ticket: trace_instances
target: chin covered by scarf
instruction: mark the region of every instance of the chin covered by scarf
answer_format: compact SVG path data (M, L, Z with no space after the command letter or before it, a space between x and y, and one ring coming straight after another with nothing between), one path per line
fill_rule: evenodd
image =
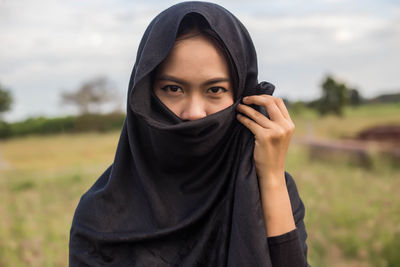
M159 14L149 25L140 43L128 90L127 116L123 126L113 164L103 173L92 187L83 195L75 212L70 234L70 266L272 266L268 246L257 178L253 160L254 138L251 132L237 121L235 109L243 96L257 94L272 94L274 88L266 82L258 84L256 53L249 34L241 22L225 9L215 4L200 2L185 2L173 6ZM226 46L236 69L238 82L236 90L237 100L232 106L199 120L183 121L168 109L152 92L151 74L172 49L181 20L190 12L202 15ZM298 195L294 180L285 172L295 222L306 254L307 248L305 244L306 234L303 223L304 207Z

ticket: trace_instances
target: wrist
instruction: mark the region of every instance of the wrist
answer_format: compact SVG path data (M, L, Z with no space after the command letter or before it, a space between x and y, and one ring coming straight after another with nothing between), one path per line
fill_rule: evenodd
M260 188L262 190L268 190L266 191L273 190L286 189L286 183L285 178L284 171L280 171L278 172L267 172L261 173L258 177Z

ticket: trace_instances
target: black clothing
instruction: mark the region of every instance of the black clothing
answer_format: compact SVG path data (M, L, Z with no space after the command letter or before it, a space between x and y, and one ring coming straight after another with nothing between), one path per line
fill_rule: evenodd
M267 241L257 178L253 159L254 135L236 120L236 107L242 96L265 93L272 94L271 86L258 86L256 53L247 30L230 12L215 4L200 2L185 2L173 6L159 14L149 25L140 43L128 90L127 116L122 130L113 164L103 173L92 187L82 197L75 213L70 234L70 266L257 266L264 267L271 266L276 257L269 254L277 247L272 238ZM224 43L236 67L238 82L236 90L238 98L232 106L201 119L192 121L183 121L168 109L153 93L151 79L152 72L168 54L173 46L177 30L183 17L190 13L197 13L203 16ZM306 255L306 234L303 222L304 206L300 199L293 179L285 172L286 180L294 216L301 243L300 251Z
M300 239L298 233L297 229L296 229L288 233L275 237L269 237L268 240L269 247L271 258L272 266L277 267L302 266L306 266L306 260L304 257L304 253L301 247Z

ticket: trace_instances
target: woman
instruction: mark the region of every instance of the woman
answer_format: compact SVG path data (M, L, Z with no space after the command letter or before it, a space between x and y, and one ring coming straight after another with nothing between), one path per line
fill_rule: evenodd
M304 208L291 175L284 172L284 161L294 126L282 101L272 96L273 86L265 82L258 84L256 54L251 40L244 26L228 11L215 4L200 2L185 2L171 7L158 15L149 25L140 43L128 90L127 116L121 134L114 162L81 199L74 216L70 239L70 266L306 266L306 233L303 222Z

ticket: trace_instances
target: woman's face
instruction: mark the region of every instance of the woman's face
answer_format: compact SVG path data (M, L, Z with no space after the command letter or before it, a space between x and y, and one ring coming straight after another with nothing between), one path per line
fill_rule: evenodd
M156 95L167 107L179 117L184 120L197 120L224 109L228 107L234 103L233 93L233 89L228 65L221 51L218 50L214 43L202 34L197 34L186 38L184 36L176 41L173 48L167 57L159 66L156 73L153 88Z

